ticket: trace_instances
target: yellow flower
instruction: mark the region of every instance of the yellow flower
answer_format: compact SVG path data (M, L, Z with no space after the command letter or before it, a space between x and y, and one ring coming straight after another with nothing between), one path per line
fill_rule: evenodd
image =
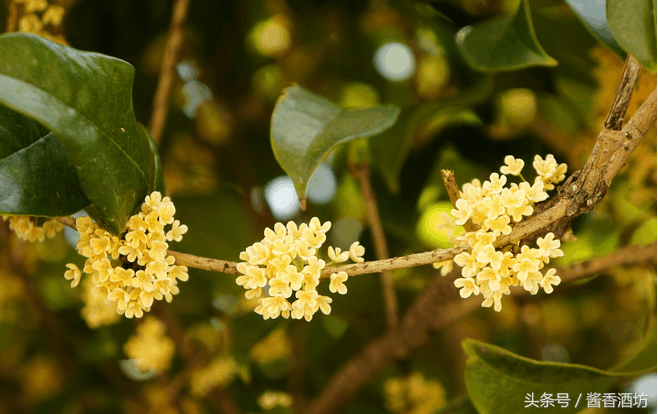
M264 410L270 410L278 406L284 407L290 407L293 401L292 397L288 394L283 392L265 391L257 400L259 406Z
M564 253L560 249L560 241L554 239L555 235L551 232L548 232L544 238L538 238L536 242L539 248L539 252L541 256L541 260L547 263L550 261L550 258L563 257Z
M451 272L453 268L453 260L447 260L441 262L433 263L433 267L436 269L440 269L441 276L445 276Z
M557 286L561 281L560 277L556 275L556 269L549 269L543 277L540 283L545 292L549 294L553 292L553 285Z
M466 223L473 213L473 209L470 205L466 200L459 198L455 204L457 208L451 210L451 214L455 219L455 223L460 226Z
M65 265L69 270L65 272L64 276L66 280L71 280L71 287L74 288L79 284L81 277L81 272L79 268L74 264L73 263L69 263Z
M454 257L454 262L462 268L462 276L466 277L470 277L474 276L478 273L480 269L480 265L476 259L472 254L467 252L463 252Z
M498 194L502 191L503 187L507 181L507 177L504 175L500 176L500 175L496 173L492 173L489 178L489 181L485 181L482 186L485 195L491 194L493 195Z
M347 281L348 277L347 273L343 271L331 274L330 278L331 282L330 283L329 288L332 293L338 293L343 295L347 293L347 288L344 284L345 281Z
M364 247L360 245L358 241L354 241L356 242L353 242L349 249L349 257L355 262L363 262L364 260L362 256L365 254L365 249Z
M478 295L480 292L480 290L476 283L474 279L466 277L468 278L459 278L454 281L454 285L460 289L460 296L463 298L468 298L471 294Z
M341 253L341 249L337 247L335 248L329 245L328 250L328 258L335 263L341 263L346 261L349 260L350 256L350 252L346 251Z
M504 158L505 165L500 168L502 174L518 176L523 168L525 164L522 159L515 159L513 155L509 155Z

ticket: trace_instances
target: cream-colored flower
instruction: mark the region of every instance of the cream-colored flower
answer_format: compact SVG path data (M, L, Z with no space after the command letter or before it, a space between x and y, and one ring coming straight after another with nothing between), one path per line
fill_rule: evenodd
M167 233L165 238L169 241L173 241L180 242L184 234L188 231L188 227L185 225L181 225L179 220L174 220L171 228Z
M324 234L328 232L331 227L331 222L326 222L322 225L317 217L313 217L309 223L309 227L314 233L319 234Z
M516 263L513 267L514 272L516 273L516 277L522 282L525 282L528 277L530 273L538 271L539 267L539 260L535 260L526 258L523 258Z
M516 159L513 155L509 155L504 158L505 165L500 168L502 174L518 176L523 168L525 164L522 159Z
M477 255L477 260L480 264L485 265L489 264L495 271L499 269L503 259L503 253L496 250L492 245L488 245L483 248Z
M531 186L528 182L524 182L520 183L520 188L525 194L527 200L531 202L536 203L546 200L548 198L548 194L544 190L544 184L542 180L538 180Z
M331 313L331 308L330 303L332 303L332 298L331 298L327 296L319 295L316 299L316 304L319 309L323 314L327 315Z
M501 196L495 195L492 197L488 196L482 199L482 204L485 208L487 219L493 219L497 218L505 213L505 208Z
M499 217L494 219L487 219L484 223L484 227L493 232L494 236L501 234L505 235L509 235L513 229L509 225L510 219L508 215L503 215Z
M507 212L510 217L512 217L515 222L518 222L522 220L523 216L528 216L532 215L533 211L534 211L532 206L528 205L525 205L520 207L514 208L507 208Z
M466 278L459 278L454 281L454 285L460 289L460 296L463 298L468 298L471 294L478 295L480 292L480 290L474 279L468 277Z
M72 263L69 263L65 265L69 270L65 272L64 276L66 280L71 280L71 287L74 288L78 285L81 279L81 274L82 274L80 270L76 265Z
M504 175L500 176L500 175L496 173L492 173L489 178L489 180L484 182L482 186L484 195L490 195L500 194L504 186L507 181L507 177Z
M553 285L557 286L561 282L561 278L556 275L556 270L552 268L547 271L543 277L540 283L541 286L547 294L553 293Z
M341 253L341 249L337 247L335 248L329 245L328 250L328 256L331 261L335 263L342 263L350 259L350 253L349 251L345 251Z
M365 254L365 249L364 247L360 245L358 241L354 241L351 245L349 249L349 256L352 261L357 262L363 262L364 260L362 256Z
M539 248L539 252L541 256L541 260L547 263L550 261L550 258L562 257L565 255L560 248L560 241L554 239L555 235L551 232L548 232L544 238L538 238L536 242Z
M347 288L344 284L345 281L347 281L348 277L347 273L343 271L331 274L330 278L331 282L330 283L329 288L332 293L338 293L343 295L347 293Z
M462 276L467 277L471 277L476 275L479 271L481 267L476 259L472 254L467 252L463 252L454 257L454 262L462 268Z
M489 267L485 267L479 272L477 276L477 280L480 286L487 284L488 289L495 292L500 290L500 283L501 277L493 268Z
M441 262L433 263L433 267L438 270L440 270L440 274L443 276L447 275L452 271L453 267L453 260L447 260Z
M459 198L454 205L458 208L451 210L451 214L455 219L455 223L460 226L465 224L472 215L474 211L472 207L466 200Z

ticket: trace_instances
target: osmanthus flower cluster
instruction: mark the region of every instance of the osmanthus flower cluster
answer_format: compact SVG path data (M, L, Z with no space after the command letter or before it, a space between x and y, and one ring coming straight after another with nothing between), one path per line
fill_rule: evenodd
M39 218L27 216L13 216L3 215L3 219L9 222L9 227L21 240L32 243L37 241L42 242L47 238L52 238L60 231L64 228L64 225L55 219L46 219L40 226L38 223Z
M137 328L135 335L131 336L124 345L124 352L129 358L133 359L138 368L144 372L151 370L158 373L168 370L175 350L174 341L165 335L166 327L153 316L147 316Z
M179 292L178 281L188 281L187 267L175 265L175 257L167 255L168 242L182 240L182 235L187 231L187 227L174 219L175 207L168 197L163 198L159 192L154 192L146 197L139 213L131 217L122 236L115 236L103 229L88 216L76 219L76 228L79 233L77 247L78 253L87 258L82 271L90 275L93 284L92 294L114 305L117 312L129 318L142 317L144 312L149 312L154 300L165 299L168 303ZM71 287L79 285L82 273L75 264L69 263L64 277L71 282ZM164 229L166 225L171 225L169 230Z
M293 403L293 399L291 395L287 393L279 391L274 391L268 390L259 396L257 401L258 405L264 410L271 410L277 407L282 407L286 408L291 407Z
M218 387L222 388L228 386L236 375L238 368L236 361L232 357L223 355L216 357L206 366L196 368L191 372L189 380L190 391L193 396L200 397L207 395L213 388Z
M388 379L384 384L384 393L386 409L390 412L403 414L430 414L436 412L446 405L445 391L440 382L432 379L426 379L421 372L416 372L407 377L395 378Z
M461 253L454 258L454 263L461 267L462 277L454 281L463 298L481 294L484 298L482 307L492 307L497 311L502 310L501 296L510 294L510 286L521 286L533 295L542 287L547 294L561 281L554 268L542 273L541 269L553 258L564 256L553 233L548 233L536 240L536 247L512 245L497 249L493 244L499 236L511 234L514 225L533 213L533 205L548 198L547 190L551 189L565 178L566 164L558 164L550 153L545 159L537 155L532 163L538 175L532 185L524 180L521 174L524 164L523 160L508 156L500 170L503 175L492 173L487 181L481 184L477 179L464 185L450 217L444 212L442 216L441 227L456 243L469 243L472 251ZM445 275L451 270L453 261L445 261L434 265ZM472 227L472 231L465 232L454 238L453 234L456 227L468 224ZM506 187L507 175L520 176L522 180L519 184L511 183Z
M325 314L330 314L332 298L320 295L316 289L320 282L321 271L326 265L325 260L319 259L317 255L326 239L326 234L332 225L329 221L322 224L316 216L308 224L304 223L298 226L290 220L285 227L282 223L276 223L273 230L266 228L264 232L264 239L248 247L240 255L242 262L237 265L237 270L243 274L236 279L237 284L247 289L245 295L248 299L260 298L255 311L266 319L279 317L310 320L319 309ZM362 262L365 249L355 241L347 252L338 248L328 247L328 258L334 263L340 263L351 259L356 262ZM343 271L331 274L329 288L332 293L347 294L347 287L343 284L349 276ZM292 303L287 299L296 298Z

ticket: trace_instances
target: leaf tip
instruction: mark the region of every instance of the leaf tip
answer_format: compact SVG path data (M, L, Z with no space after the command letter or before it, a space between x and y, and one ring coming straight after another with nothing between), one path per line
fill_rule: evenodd
M307 200L304 196L303 198L300 198L299 201L300 207L302 211L306 211L306 208Z

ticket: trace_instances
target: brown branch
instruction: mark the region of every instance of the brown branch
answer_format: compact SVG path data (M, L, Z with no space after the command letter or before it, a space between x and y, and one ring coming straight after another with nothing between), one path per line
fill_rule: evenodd
M625 114L629 105L633 90L636 82L639 77L641 69L641 65L632 55L628 55L625 64L621 82L620 83L616 95L604 124L607 129L614 130L621 130Z
M388 259L389 256L386 238L382 225L378 209L376 196L371 186L370 179L370 167L366 164L361 164L357 165L350 165L351 172L358 182L365 202L368 223L371 233L377 259ZM389 329L395 329L398 324L398 307L392 275L390 270L383 270L380 275L385 307L387 324Z
M183 32L182 27L185 20L189 6L190 0L177 0L175 1L162 63L158 82L153 102L153 110L148 128L155 143L158 144L161 140L168 115L169 107L169 100L175 74L175 67L178 61L183 40Z
M515 226L511 234L501 238L495 243L497 247L518 242L526 238L534 238L553 230L558 237L570 233L570 221L577 216L589 212L602 200L613 178L639 143L652 124L656 122L656 92L654 91L628 122L622 131L614 131L603 127L585 166L582 170L575 173L562 185L554 198L535 206L535 214ZM452 289L451 297L455 297L455 289L444 279L437 277L414 303L404 317L399 329L375 340L358 355L346 363L332 378L329 383L312 404L308 414L325 414L333 411L356 394L381 368L396 357L402 357L424 342L430 331L438 329L455 320L452 315L461 317L476 307L477 299L459 302L454 308L447 299L447 289ZM428 253L450 256L442 260L454 257L459 249L466 250L465 246L454 248L449 253L445 250ZM637 76L623 77L619 91L627 90L625 83L635 84ZM427 253L421 253L413 259L406 259L413 263L421 262ZM456 275L459 269L455 269L451 275ZM628 60L627 65L632 64L632 60ZM623 102L622 98L614 101Z
M575 217L591 211L603 198L614 177L623 166L649 129L656 121L656 93L655 89L626 124L622 131L614 131L604 128L599 135L585 167L575 173L560 187L558 195L544 203L535 206L535 214L524 221L516 224L510 235L502 237L495 243L498 247L515 243L524 239L538 237L537 232L545 233L551 231L560 237L569 234L568 224ZM470 249L465 245L413 254L405 256L367 262L333 266L323 269L322 276L327 277L332 273L343 271L353 276L426 265L452 259L458 254ZM233 274L239 274L236 268L237 262L201 257L169 250L169 254L175 257L177 264L212 271ZM59 218L62 222L72 227L69 218Z

